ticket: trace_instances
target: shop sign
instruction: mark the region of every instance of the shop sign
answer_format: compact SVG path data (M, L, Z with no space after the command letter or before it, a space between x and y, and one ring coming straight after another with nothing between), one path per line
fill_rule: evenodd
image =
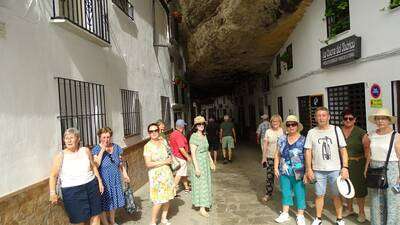
M372 99L371 98L370 103L371 108L382 108L383 106L382 99Z
M376 99L380 98L381 94L381 89L380 85L379 85L375 83L371 86L370 91L370 93L372 98Z
M350 62L360 58L361 56L361 38L354 35L349 37L325 47L320 50L321 58L321 68L328 68L337 65Z

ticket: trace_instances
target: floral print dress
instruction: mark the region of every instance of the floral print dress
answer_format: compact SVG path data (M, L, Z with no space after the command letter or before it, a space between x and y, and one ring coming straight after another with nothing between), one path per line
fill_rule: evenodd
M163 166L152 168L148 171L150 191L150 197L151 201L155 204L160 204L165 203L174 198L175 194L174 187L174 182L172 172L168 165L163 165ZM144 151L143 155L146 157L150 157L152 162L163 161L169 157L166 146L162 145L158 146L150 140L144 147Z

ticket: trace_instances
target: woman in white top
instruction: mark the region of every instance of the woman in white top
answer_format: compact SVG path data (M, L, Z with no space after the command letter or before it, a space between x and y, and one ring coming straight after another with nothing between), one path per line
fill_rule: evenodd
M266 191L265 196L261 199L266 203L271 197L273 192L274 182L274 161L275 153L277 149L277 142L279 137L283 135L282 123L282 119L280 115L276 114L271 117L270 122L271 127L266 132L263 141L263 152L262 159L261 163L264 168L266 168Z
M89 149L85 147L79 147L80 139L80 135L78 130L74 128L68 128L64 134L64 141L66 148L60 153L55 156L49 179L50 198L50 202L55 205L58 201L59 197L56 192L56 183L59 177L64 206L70 221L70 223L83 225L86 221L90 220L90 225L100 225L100 213L102 212L101 203L101 193L103 193L104 188L97 169L94 163L92 155Z
M400 183L399 171L400 167L399 161L400 157L400 136L396 133L388 164L387 172L389 188L384 190L380 189L368 189L371 197L371 225L395 225L399 224L400 218L400 194L395 192L392 188L395 185ZM365 174L369 165L373 168L384 166L387 156L390 142L393 131L392 126L396 121L396 117L392 116L386 109L379 109L376 113L368 117L368 120L372 123L376 124L377 129L369 134L370 152L367 156L367 161L365 169Z

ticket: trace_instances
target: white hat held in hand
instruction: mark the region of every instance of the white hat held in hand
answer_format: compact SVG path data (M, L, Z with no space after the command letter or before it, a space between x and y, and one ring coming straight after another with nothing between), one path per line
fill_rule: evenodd
M341 176L338 176L336 182L339 192L342 196L348 199L350 199L354 197L355 195L355 190L353 185L350 179L342 179Z

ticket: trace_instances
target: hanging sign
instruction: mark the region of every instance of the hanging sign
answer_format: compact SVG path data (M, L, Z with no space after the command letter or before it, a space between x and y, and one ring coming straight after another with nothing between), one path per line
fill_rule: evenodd
M381 88L379 84L374 83L371 87L370 89L370 93L372 98L377 99L381 97Z
M337 42L320 49L321 61L321 68L328 68L332 66L350 62L360 58L361 56L361 38L354 35Z

